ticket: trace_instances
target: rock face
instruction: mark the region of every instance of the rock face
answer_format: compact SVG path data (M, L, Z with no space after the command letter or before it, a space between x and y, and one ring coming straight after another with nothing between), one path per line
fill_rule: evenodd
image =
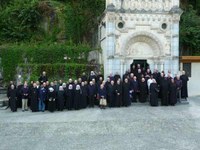
M134 60L145 60L149 65L151 69L155 68L166 72L169 70L176 75L179 69L179 24L180 18L182 11L179 7L179 0L136 0L138 1L132 0L107 0L106 5L106 9L102 17L101 22L99 26L99 39L101 47L103 51L102 55L104 67L104 73L105 77L111 73L119 72L122 75L126 70L130 69L130 64L132 64Z

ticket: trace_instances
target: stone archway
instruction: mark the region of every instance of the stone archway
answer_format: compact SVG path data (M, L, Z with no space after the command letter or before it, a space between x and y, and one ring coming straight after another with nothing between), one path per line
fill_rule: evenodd
M138 32L140 33L133 34L129 39L125 46L125 51L124 56L127 57L137 58L146 59L154 57L158 57L163 55L163 51L162 53L163 48L161 47L163 47L159 39L154 35L150 33L142 32Z
M123 44L124 53L123 51L124 63L124 71L127 70L133 62L133 60L146 60L150 67L152 69L156 68L157 69L162 69L160 59L164 54L164 49L163 44L162 44L157 36L151 33L147 32L138 32L133 34L127 38L127 41L124 46Z

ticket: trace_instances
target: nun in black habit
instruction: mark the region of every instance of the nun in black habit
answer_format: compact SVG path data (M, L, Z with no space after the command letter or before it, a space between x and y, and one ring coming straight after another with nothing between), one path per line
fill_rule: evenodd
M58 105L58 109L59 111L63 111L64 107L64 100L65 102L64 95L64 90L62 86L59 86L58 95L57 93Z
M56 107L56 101L55 103L56 95L56 90L54 88L53 82L51 82L51 85L48 89L48 109L50 112L54 112Z
M79 110L80 108L80 104L82 100L81 97L81 90L80 85L76 85L75 91L74 94L74 108L75 110Z
M8 96L10 103L10 107L12 112L16 112L17 110L17 93L14 85L11 85L9 91L8 92Z
M120 79L119 79L116 84L115 87L116 101L116 106L118 107L122 106L122 85Z
M37 87L37 84L35 83L33 83L33 86L30 91L31 104L31 108L32 112L37 112L38 110L38 104L39 106L38 101L39 95L39 91Z
M150 105L153 106L158 106L158 95L159 89L155 79L153 79L153 81L150 85Z
M81 108L86 108L87 107L87 103L88 91L87 85L85 85L85 82L82 82L81 85L81 101L82 99L81 104Z
M72 110L73 106L74 98L74 91L73 86L74 85L70 84L69 83L68 88L66 92L67 99L66 103L66 107L68 110Z

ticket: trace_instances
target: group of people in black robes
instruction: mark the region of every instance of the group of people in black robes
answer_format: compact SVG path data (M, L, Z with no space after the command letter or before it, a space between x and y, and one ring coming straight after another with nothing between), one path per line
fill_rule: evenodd
M184 71L181 76L178 75L173 78L170 71L166 75L164 71L160 72L155 69L153 73L148 67L146 70L138 64L125 73L122 77L117 73L114 75L110 74L105 82L103 75L99 72L97 76L93 70L88 77L84 72L81 77L74 81L70 78L67 83L61 80L52 82L49 82L45 72L43 72L37 82L31 81L30 85L25 81L23 85L19 83L17 87L11 80L7 94L9 99L9 103L10 107L13 112L17 111L17 108L21 107L23 111L27 111L29 107L33 112L49 110L50 112L59 111L63 111L64 109L71 110L76 110L83 109L88 107L92 107L92 108L96 105L100 106L100 108L105 108L106 106L113 107L128 107L133 103L140 102L142 103L149 102L151 106L158 106L160 100L162 106L166 106L170 105L174 106L177 102L181 102L181 98L187 99L188 95L187 90L187 86L188 78Z

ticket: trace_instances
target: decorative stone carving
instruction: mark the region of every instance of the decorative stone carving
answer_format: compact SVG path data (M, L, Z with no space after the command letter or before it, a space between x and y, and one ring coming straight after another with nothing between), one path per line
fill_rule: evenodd
M121 9L128 10L134 10L153 11L170 11L170 10L172 7L177 5L177 2L175 3L172 1L179 1L177 0L107 0L107 5L108 7L113 9L113 6L111 8L111 5L114 5L114 6L117 10Z

